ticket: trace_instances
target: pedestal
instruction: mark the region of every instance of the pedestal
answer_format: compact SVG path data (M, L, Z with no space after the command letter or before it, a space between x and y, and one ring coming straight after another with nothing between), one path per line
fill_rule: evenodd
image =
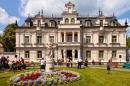
M49 73L54 72L54 59L52 58L47 58L46 61L46 72Z

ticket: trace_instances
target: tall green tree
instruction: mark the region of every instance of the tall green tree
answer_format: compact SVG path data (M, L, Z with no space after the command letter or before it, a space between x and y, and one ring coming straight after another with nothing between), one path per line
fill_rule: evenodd
M126 46L127 46L126 50L130 49L130 37L127 38L126 36Z
M4 31L0 41L1 44L3 45L5 53L6 52L15 52L16 51L15 47L16 43L15 39L16 39L15 33L15 29L13 28L15 25L13 22L12 24L8 24Z

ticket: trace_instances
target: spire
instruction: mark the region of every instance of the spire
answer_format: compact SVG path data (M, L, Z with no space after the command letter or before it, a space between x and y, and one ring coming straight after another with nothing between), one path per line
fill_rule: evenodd
M16 19L15 26L17 27L18 26L17 21Z
M43 8L42 6L41 16L43 17Z
M99 8L99 17L100 15L100 6Z
M113 13L113 17L115 17L115 13Z
M127 18L125 21L125 26L129 26L127 25L128 23L127 22Z
M40 10L38 14L40 15Z
M52 20L53 18L53 13L52 15Z
M102 16L102 12L101 10L101 14Z

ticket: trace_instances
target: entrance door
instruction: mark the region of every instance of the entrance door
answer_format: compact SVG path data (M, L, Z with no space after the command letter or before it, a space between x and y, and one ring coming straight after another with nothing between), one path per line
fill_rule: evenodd
M68 58L72 57L72 50L67 50L67 58L70 57Z

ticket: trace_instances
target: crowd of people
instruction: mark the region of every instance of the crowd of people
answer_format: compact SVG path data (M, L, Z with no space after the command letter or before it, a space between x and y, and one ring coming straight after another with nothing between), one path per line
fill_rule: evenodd
M15 60L11 61L9 60L9 56L7 56L7 58L4 56L3 55L0 59L0 71L8 69L14 70L14 72L17 70L25 69L26 67L26 65L24 64L24 60L21 56L21 60L17 61L13 61ZM11 62L11 65L9 65L9 62Z

